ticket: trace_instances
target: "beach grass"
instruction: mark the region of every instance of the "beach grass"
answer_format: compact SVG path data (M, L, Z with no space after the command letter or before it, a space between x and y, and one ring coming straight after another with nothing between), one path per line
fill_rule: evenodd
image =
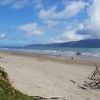
M30 96L24 94L17 90L13 87L12 86L9 82L7 73L0 67L0 100L38 100Z

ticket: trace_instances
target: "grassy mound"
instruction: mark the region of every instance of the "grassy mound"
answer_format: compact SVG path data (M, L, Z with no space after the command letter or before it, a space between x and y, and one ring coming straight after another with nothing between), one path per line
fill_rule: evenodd
M0 100L38 100L34 98L26 95L17 90L13 88L9 82L7 73L4 71L5 70L0 67Z

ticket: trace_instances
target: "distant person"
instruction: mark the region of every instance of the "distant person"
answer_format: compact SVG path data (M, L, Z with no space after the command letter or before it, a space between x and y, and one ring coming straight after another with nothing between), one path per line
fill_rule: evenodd
M72 61L74 58L75 57L71 57Z

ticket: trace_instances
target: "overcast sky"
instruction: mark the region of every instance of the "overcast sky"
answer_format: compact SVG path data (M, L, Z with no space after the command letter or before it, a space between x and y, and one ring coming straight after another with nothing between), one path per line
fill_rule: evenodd
M1 45L6 44L17 44L15 45L24 44L43 43L60 42L73 41L91 38L100 38L100 0L0 0L0 43Z

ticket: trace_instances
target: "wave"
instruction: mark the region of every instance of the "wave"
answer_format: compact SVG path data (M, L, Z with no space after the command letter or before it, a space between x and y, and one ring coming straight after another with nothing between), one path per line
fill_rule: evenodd
M50 49L46 48L44 48L40 49L42 48L36 49L24 49L26 48L21 49L17 49L13 48L15 49L7 48L0 48L0 50L7 51L12 51L23 52L27 52L37 54L41 54L53 56L57 56L70 57L85 58L89 58L100 59L100 48L48 48ZM75 55L78 53L82 54L80 55Z

